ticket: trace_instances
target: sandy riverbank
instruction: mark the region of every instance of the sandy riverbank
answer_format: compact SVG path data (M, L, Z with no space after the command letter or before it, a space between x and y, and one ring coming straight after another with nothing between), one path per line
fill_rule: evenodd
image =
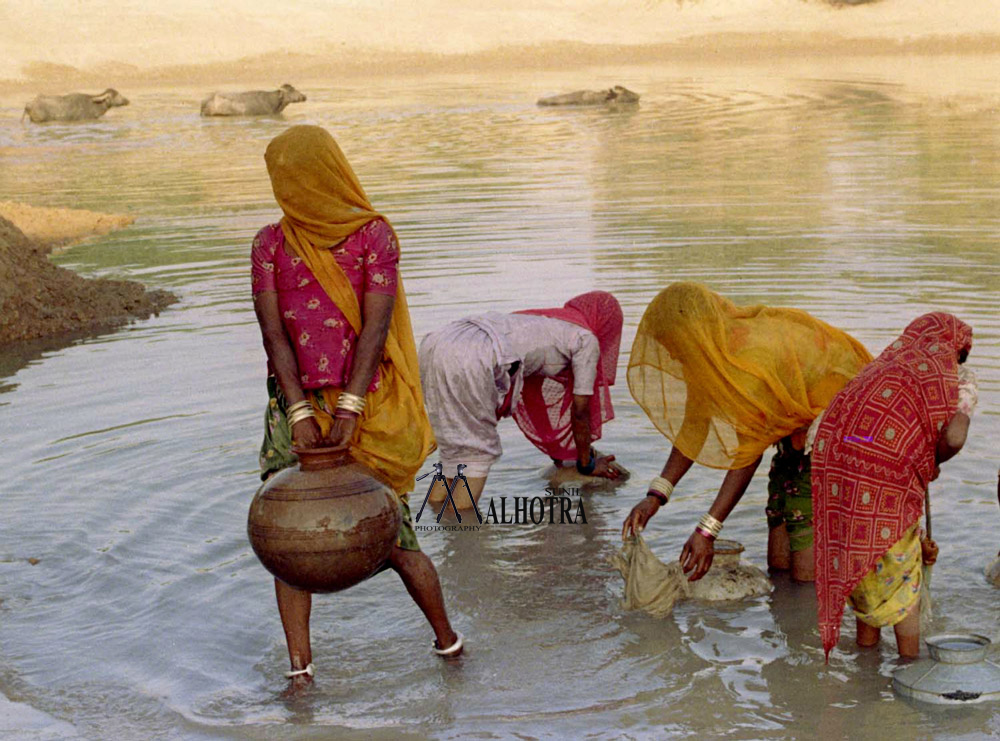
M0 201L0 216L13 224L33 243L47 249L65 247L91 237L100 236L133 223L134 218L126 214L110 214L79 209L38 207L12 201Z
M178 300L173 294L160 290L149 291L141 284L131 281L86 278L50 262L47 255L52 242L45 244L32 240L10 220L0 215L0 344L113 327L134 318L146 318ZM63 226L46 225L38 218L42 210L27 208L14 210L45 239L54 239L56 243L65 244L70 226L76 224L74 241L84 236L109 231L107 219L94 219L106 215L84 212L66 220ZM93 225L89 231L82 227L88 222Z

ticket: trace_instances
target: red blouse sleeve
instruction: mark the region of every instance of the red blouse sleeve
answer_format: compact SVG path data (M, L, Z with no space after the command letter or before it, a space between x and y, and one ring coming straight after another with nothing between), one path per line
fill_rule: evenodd
M364 280L364 293L370 292L395 296L397 285L399 250L395 233L389 225L380 219L371 222L366 226Z
M254 296L264 291L276 291L275 268L275 254L277 246L277 240L274 233L274 224L260 230L253 240L251 252L251 276L252 292Z

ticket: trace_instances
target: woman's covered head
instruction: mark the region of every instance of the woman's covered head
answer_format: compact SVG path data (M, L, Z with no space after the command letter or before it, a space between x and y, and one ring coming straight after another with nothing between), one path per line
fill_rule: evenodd
M370 220L380 216L373 209L357 177L337 143L329 132L319 126L300 125L289 128L270 142L265 153L265 160L276 200L286 217L283 227L294 227L297 238L306 240L318 247L327 247L337 243Z
M657 323L662 331L657 333L665 348L676 361L683 363L696 357L702 357L712 343L725 343L725 319L737 314L737 309L732 302L701 284L690 282L671 283L655 300L658 307ZM713 342L705 342L710 337Z
M609 384L614 384L623 325L623 313L617 299L610 293L603 291L591 291L577 296L565 303L565 307L576 310L585 318L587 325L596 336L600 345L602 369L605 381Z
M923 315L912 321L906 328L900 338L890 348L897 349L915 344L928 348L935 353L941 344L951 348L956 354L959 363L965 362L972 345L972 328L952 314L941 312L932 312Z

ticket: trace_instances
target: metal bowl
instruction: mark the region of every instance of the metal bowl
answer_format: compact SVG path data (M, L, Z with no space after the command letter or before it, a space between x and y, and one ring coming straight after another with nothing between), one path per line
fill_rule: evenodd
M985 657L991 643L990 639L984 636L976 634L940 634L926 638L929 653L932 659L946 664L968 664L982 661Z
M893 674L893 688L902 695L925 703L958 705L1000 700L1000 666L985 658L991 642L987 637L974 634L939 634L926 639L931 658L899 668Z

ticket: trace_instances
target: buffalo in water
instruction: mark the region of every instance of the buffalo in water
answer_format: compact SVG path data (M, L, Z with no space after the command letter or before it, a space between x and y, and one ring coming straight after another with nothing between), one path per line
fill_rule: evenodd
M639 95L621 86L599 91L581 90L540 99L536 103L541 106L577 106L638 104L639 100Z
M306 96L295 89L292 85L284 84L276 91L252 91L236 93L226 93L214 92L201 102L201 116L241 116L274 115L281 113L289 104L306 101Z
M33 100L26 104L21 120L27 115L32 122L94 120L104 115L109 108L128 105L129 101L114 89L110 88L97 95L78 93L59 96L38 96Z

